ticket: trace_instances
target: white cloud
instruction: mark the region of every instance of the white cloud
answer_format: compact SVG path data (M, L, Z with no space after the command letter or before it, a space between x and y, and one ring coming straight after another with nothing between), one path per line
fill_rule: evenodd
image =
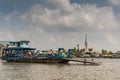
M50 4L54 4L54 8L48 8L48 6L44 6L39 4L34 5L28 12L23 15L22 14L22 19L24 22L35 26L36 25L42 27L45 31L49 30L53 31L56 30L69 31L74 30L83 31L111 31L116 30L116 29L118 26L117 19L115 17L111 7L99 7L99 8L94 5L86 5L82 6L79 4L70 4L69 0L58 0L56 1L52 0L48 0L47 3ZM63 11L64 9L64 13ZM68 30L65 30L66 29Z
M106 36L107 42L110 44L118 44L117 40L115 39L111 33L107 33Z
M77 45L75 44L80 44L80 47L83 48L84 46L84 33L88 33L89 36L92 36L88 38L89 42L89 47L98 48L108 48L112 48L104 43L106 43L110 45L110 43L116 45L116 42L120 40L113 37L116 36L111 33L106 35L104 32L108 32L117 31L119 30L119 24L118 20L114 15L113 8L109 6L99 7L95 6L97 5L90 4L92 5L86 4L83 5L75 3L74 4L69 2L69 0L45 0L43 4L40 4L38 3L34 5L32 5L30 9L25 13L21 15L21 19L23 22L24 23L20 22L16 28L8 25L10 27L8 31L8 33L9 33L5 39L18 40L30 40L32 45L33 46L38 48L39 49L46 49L62 47L68 48L72 48ZM8 14L5 19L9 21L15 15L10 16L10 18ZM24 24L25 22L25 25L20 27L19 24ZM3 36L2 33L1 36ZM115 46L118 47L120 46ZM17 27L17 31L16 29Z
M82 45L84 45L84 35L83 38L79 37L85 34L80 32L93 32L92 34L95 32L106 32L118 31L119 27L118 19L114 16L113 8L109 6L99 7L98 7L95 5L88 5L90 4L85 5L81 5L76 3L72 4L68 1L70 0L47 0L44 2L48 3L44 5L38 4L37 4L31 7L30 10L21 16L23 22L31 26L35 26L34 27L33 29L37 29L37 34L38 34L44 39L38 39L38 41L43 40L43 43L46 43L55 47L55 46L60 47L64 46L65 47L75 46L75 44L82 43ZM106 38L109 45L109 43L114 44L116 44L116 40L109 34L107 34L107 36L103 33L97 33L99 34L95 34L94 37L99 36L99 41L97 37L98 42L95 38L89 39L92 41L88 41L91 43L91 47L95 47L94 43L97 42L97 45L98 45L102 48L103 48L102 43L103 45L107 42L105 40ZM105 46L103 47L107 47L109 46ZM85 47L84 46L80 46L83 47ZM80 41L81 39L81 43ZM92 40L93 39L95 40Z
M120 6L120 0L108 0L108 2L114 6Z
M47 7L49 5L51 5L47 8L51 7L55 9L57 9L64 13L68 12L66 13L68 13L72 11L73 9L73 7L71 5L69 0L48 0L44 1L48 3Z
M16 39L15 38L11 32L7 31L1 31L0 34L0 41L4 41L8 40L8 41L12 40Z

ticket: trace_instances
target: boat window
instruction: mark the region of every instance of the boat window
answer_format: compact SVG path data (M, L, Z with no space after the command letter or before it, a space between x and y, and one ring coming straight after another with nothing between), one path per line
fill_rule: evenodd
M26 42L26 45L28 45L28 42Z
M15 45L15 42L13 42L13 45Z
M23 45L23 42L21 42L21 45Z

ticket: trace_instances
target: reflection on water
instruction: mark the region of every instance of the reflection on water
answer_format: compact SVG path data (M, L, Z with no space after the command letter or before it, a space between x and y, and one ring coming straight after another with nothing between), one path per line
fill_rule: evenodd
M47 64L31 63L9 63L0 61L0 80L120 80L120 59L96 59L94 60L102 62L102 64L98 66L94 66L88 65L87 66L79 64L80 63L71 62L68 64Z

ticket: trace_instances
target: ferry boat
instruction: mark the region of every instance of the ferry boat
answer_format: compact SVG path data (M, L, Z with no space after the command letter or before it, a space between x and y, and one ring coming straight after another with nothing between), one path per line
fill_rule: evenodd
M54 52L49 53L45 53L43 54L38 52L34 52L36 51L36 48L30 48L28 45L30 41L27 41L24 40L20 41L13 41L9 42L9 45L5 48L3 48L2 53L2 58L0 59L5 60L8 62L17 62L32 63L66 63L70 61L66 59L63 58L71 58L71 57L70 55L66 55L66 56L61 55L60 50L64 48L60 48L58 49L58 53L52 53Z

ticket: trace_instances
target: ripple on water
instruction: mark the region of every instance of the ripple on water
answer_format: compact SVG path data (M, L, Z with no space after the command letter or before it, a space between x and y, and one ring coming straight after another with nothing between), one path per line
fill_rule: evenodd
M0 80L120 80L120 59L96 59L94 60L102 62L102 64L98 66L94 66L88 65L86 66L79 63L73 62L68 63L70 64L48 64L26 63L11 63L3 62L5 63L0 62Z

